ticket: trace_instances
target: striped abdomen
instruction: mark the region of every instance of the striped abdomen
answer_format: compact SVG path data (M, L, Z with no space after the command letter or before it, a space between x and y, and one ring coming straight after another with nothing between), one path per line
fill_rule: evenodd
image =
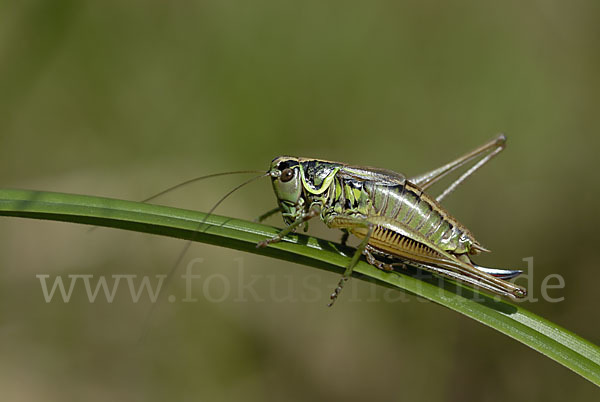
M369 195L372 209L370 213L391 219L401 223L420 233L428 240L442 249L455 254L474 253L481 248L470 232L452 217L433 199L428 196L418 187L406 181L404 185L387 186L374 183L364 182L364 189Z

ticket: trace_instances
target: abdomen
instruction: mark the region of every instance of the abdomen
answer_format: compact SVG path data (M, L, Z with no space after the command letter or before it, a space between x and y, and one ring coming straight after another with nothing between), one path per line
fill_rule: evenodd
M379 185L372 183L365 183L364 189L370 196L372 203L372 209L370 213L396 221L421 234L429 241L445 251L455 254L471 253L473 244L479 245L469 231L448 214L436 201L424 193L421 189L407 181L404 185L388 186Z

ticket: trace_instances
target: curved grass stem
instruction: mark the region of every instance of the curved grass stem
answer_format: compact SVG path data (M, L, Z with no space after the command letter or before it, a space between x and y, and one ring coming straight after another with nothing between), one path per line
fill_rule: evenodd
M255 248L256 243L276 235L278 230L273 227L237 219L187 210L135 202L91 196L36 191L0 189L0 215L78 223L123 229L203 242L293 262L342 274L352 253L352 249L325 240L298 234L288 236L282 241L264 248ZM473 319L519 341L561 364L595 384L600 386L600 348L563 328L530 312L518 305L513 304L445 280L424 280L407 274L390 273L379 270L363 261L358 261L352 276L418 296L439 304ZM204 221L206 229L200 233L196 232L199 223ZM327 301L323 300L324 309Z

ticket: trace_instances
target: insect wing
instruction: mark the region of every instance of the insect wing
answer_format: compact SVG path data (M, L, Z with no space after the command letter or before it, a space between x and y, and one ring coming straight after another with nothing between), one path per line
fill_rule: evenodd
M404 185L406 181L406 177L402 174L389 170L369 167L345 166L337 173L344 178L365 181L373 181L379 184L392 186L399 185Z

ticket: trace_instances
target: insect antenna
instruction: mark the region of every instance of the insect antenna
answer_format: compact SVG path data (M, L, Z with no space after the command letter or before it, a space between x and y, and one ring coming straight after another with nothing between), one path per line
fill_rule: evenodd
M193 179L187 181L174 186L144 200L144 202L155 198L169 191L173 190L182 186L201 179L220 176L228 174L245 173L252 173L259 172L263 174L249 179L238 185L221 197L213 206L198 225L194 232L181 251L178 257L171 268L163 284L165 289L167 287L177 268L178 268L190 247L200 233L202 233L202 227L213 212L222 202L239 189L261 178L269 176L269 172L259 171L238 171L234 172L230 172L214 174ZM149 320L152 315L157 303L153 303L149 310L143 325L144 329L138 343L141 343L144 339L149 329ZM204 230L208 229L208 224L207 226Z
M236 171L224 172L201 176L190 179L165 189L151 196L138 202L146 203L172 191L193 183L206 179L228 175L240 174L255 173L264 173L264 171L256 170L242 170ZM94 231L100 227L96 226L93 226L86 232L90 233Z
M229 175L237 174L254 173L259 173L264 174L264 171L254 170L243 170L237 171L224 172L202 176L196 177L180 183L159 192L139 202L148 202L165 194L177 189L185 186L192 183L206 179L222 176Z

